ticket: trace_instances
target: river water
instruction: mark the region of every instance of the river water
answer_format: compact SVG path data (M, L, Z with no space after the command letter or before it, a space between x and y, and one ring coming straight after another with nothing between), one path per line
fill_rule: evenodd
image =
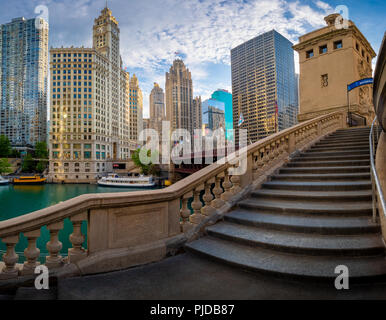
M84 184L48 184L31 186L11 185L0 186L0 221L2 221L48 207L58 203L83 194L98 193L123 192L143 190L144 189L126 188L119 188L99 187L98 185ZM67 218L64 222L64 227L59 233L59 239L63 244L62 255L66 254L68 248L72 248L69 240L69 236L73 231L72 224ZM37 246L41 251L41 256L40 260L44 262L44 257L47 255L46 244L49 239L49 230L45 227L41 227L41 237L37 241ZM16 246L16 251L19 255L19 262L24 262L24 250L27 246L27 240L22 233L19 242ZM0 257L4 253L6 248L5 244L0 242ZM87 223L83 221L82 232L86 235L87 227ZM83 246L87 248L87 240Z

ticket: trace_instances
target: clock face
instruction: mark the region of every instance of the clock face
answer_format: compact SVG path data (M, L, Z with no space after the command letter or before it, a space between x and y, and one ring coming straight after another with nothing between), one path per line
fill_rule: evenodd
M99 27L97 31L99 32L97 33L103 33L104 29L103 27Z

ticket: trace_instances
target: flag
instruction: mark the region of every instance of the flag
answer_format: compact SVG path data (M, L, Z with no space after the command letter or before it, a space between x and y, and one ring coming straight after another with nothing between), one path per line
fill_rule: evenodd
M244 117L243 117L242 113L240 113L240 117L238 122L238 126L241 126L244 121Z

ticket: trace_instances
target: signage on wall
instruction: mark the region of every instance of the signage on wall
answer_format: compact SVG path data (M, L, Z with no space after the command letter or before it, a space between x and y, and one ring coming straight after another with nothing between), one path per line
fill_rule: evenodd
M366 78L354 82L348 85L347 86L347 91L350 91L355 88L361 86L374 83L373 82L373 78Z

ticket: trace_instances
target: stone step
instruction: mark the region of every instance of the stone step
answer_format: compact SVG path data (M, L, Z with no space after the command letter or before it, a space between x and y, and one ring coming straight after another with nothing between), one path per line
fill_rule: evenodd
M363 257L329 256L317 256L280 253L271 250L251 247L229 241L207 236L185 245L186 249L190 251L227 264L252 271L265 273L297 279L302 279L331 281L332 286L337 276L335 272L336 267L340 265L345 265L349 268L350 283L374 281L385 279L386 259L382 256Z
M361 148L365 148L369 146L369 141L353 142L330 142L329 140L329 143L317 143L311 147L311 149L316 148L329 148L348 147Z
M306 154L314 156L315 154L322 155L323 153L326 154L336 155L351 154L351 155L358 154L369 154L369 148L365 148L367 149L362 149L344 150L339 151L335 150L336 151L328 150L310 150L312 149L307 150Z
M363 138L359 138L345 139L334 139L330 138L319 140L321 141L316 142L316 145L324 144L328 144L335 143L339 144L348 142L349 143L369 143L369 138L367 137Z
M351 217L339 216L322 216L302 214L285 215L277 213L263 212L256 212L240 209L236 209L224 215L224 220L244 225L263 227L267 229L278 230L293 232L299 232L317 234L325 234L346 235L370 233L376 233L380 232L380 226L372 222L371 218L366 216Z
M316 182L305 182L283 181L270 181L263 184L263 188L270 189L292 190L319 191L335 191L366 190L370 190L372 186L370 181L352 181L348 182L342 181Z
M350 256L379 255L383 253L385 249L380 234L344 235L346 236L310 234L288 232L248 226L240 225L233 223L223 222L206 228L207 233L211 236L254 247L259 247L282 252L316 255L345 255Z
M366 145L359 145L358 147L354 146L339 146L335 147L321 146L323 147L317 146L312 146L308 151L308 152L317 151L321 152L325 151L329 152L334 151L348 151L355 150L359 148L364 150L369 149L369 144L364 144Z
M355 139L369 137L369 133L340 133L338 134L334 134L327 137L325 138L328 139L337 139L335 138L342 139L351 139L349 138Z
M368 166L370 163L370 159L364 159L362 160L352 160L330 161L308 161L310 162L302 161L296 161L290 162L286 165L289 167L326 167L330 166L334 167L341 166Z
M290 181L327 181L332 180L330 181L337 180L352 181L363 180L367 180L371 179L370 172L365 173L345 173L323 174L280 174L271 176L271 180Z
M333 202L340 201L372 201L372 194L371 190L355 191L318 191L314 192L310 191L294 191L286 190L264 189L259 189L251 193L252 197L260 199L282 199L294 201L298 202L301 201L329 201Z
M344 166L336 167L330 166L332 167L285 167L280 169L278 173L299 173L297 174L304 173L312 173L316 174L319 173L323 174L330 173L339 173L360 172L369 172L370 170L370 166Z
M370 154L354 155L342 155L336 156L326 155L322 154L318 156L312 154L309 156L300 155L299 157L295 157L290 160L293 161L309 161L324 160L328 161L333 160L365 160L370 158Z
M277 212L285 214L298 213L303 213L319 215L328 215L351 216L363 216L372 214L372 204L370 201L356 202L355 203L349 202L330 202L332 203L324 202L297 202L282 200L272 201L274 200L264 199L249 198L238 202L238 207L244 209L256 211L260 211Z
M359 151L352 152L354 151L348 151L350 152L345 151L339 152L340 151L326 152L302 152L295 156L298 157L306 158L309 157L320 157L339 156L362 156L366 155L369 159L370 155L369 150L359 150Z

